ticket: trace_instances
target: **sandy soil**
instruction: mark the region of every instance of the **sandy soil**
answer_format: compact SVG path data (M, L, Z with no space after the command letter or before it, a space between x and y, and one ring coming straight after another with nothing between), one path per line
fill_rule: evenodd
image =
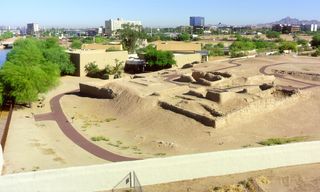
M260 187L266 192L296 192L301 191L316 192L320 191L320 173L313 170L318 170L320 166L319 164L311 164L313 165L308 165L292 167L273 169L261 171L246 173L242 174L230 175L218 177L211 177L186 181L150 186L144 186L143 189L146 192L210 192L214 192L213 188L228 186L232 185L236 185L240 182L252 178L257 179ZM259 178L266 178L266 182L259 182Z
M121 154L141 158L160 156L166 156L214 151L239 148L251 146L259 146L257 142L273 137L283 137L306 136L308 140L320 139L320 132L317 126L320 122L319 118L320 110L320 101L317 99L320 94L320 89L316 88L303 92L312 95L306 99L302 98L298 101L288 106L280 106L268 113L253 114L239 118L225 127L217 129L213 129L193 120L172 112L161 109L156 103L156 99L150 98L147 100L140 97L136 97L135 93L128 93L128 90L136 90L141 95L147 95L156 90L162 94L167 94L167 98L174 97L177 90L168 91L167 88L173 85L169 83L157 84L152 84L146 93L140 86L138 86L125 80L117 83L122 86L126 95L122 95L118 100L105 100L82 97L75 95L71 95L65 96L62 100L62 104L65 112L69 118L73 117L73 123L83 135L89 139L93 137L102 136L110 141L96 141L97 144L109 150ZM278 57L261 58L239 61L243 65L238 68L228 69L227 71L240 77L245 76L259 75L259 68L265 65L280 62L298 60L295 58L278 56ZM231 65L225 62L220 63L210 63L197 66L197 70L203 69L208 70L216 69ZM280 84L290 84L295 86L300 84L278 80L276 81ZM307 116L309 121L304 121Z
M157 96L148 96L154 93L160 93L160 97L176 99L175 95L189 86L179 86L170 82L163 81L164 75L191 73L191 69L180 70L172 69L165 72L157 72L149 74L142 74L148 78L134 81L127 78L117 81L112 87L123 94L113 100L97 99L75 95L67 95L62 98L61 104L65 113L75 127L89 140L95 137L104 137L106 141L91 141L111 151L129 157L146 158L215 151L254 146L259 146L256 142L273 137L284 137L307 136L307 140L316 140L320 138L320 131L318 127L320 120L320 88L315 88L303 92L310 95L307 99L303 98L287 106L280 106L267 113L254 114L242 117L224 127L217 129L210 128L194 120L159 107ZM108 82L94 79L71 77L62 77L60 86L46 94L43 108L38 108L39 103L35 103L31 109L17 109L14 113L5 152L5 173L9 173L94 164L106 162L88 153L77 146L64 136L55 122L35 122L32 114L39 114L50 112L49 102L52 97L60 93L77 89L79 82L86 82L91 81L104 84ZM236 61L243 64L239 67L225 70L240 78L260 75L259 69L263 66L281 62L310 62L319 63L319 60L308 58L297 58L289 56L274 56ZM193 69L209 71L231 66L228 62L210 62L198 65ZM281 84L299 86L305 86L290 81L277 79L275 84Z
M39 114L49 112L50 110L49 102L52 97L60 93L77 89L79 82L88 81L88 78L68 77L63 77L61 80L61 84L55 89L46 94L44 102L45 105L42 109L37 107L38 103L34 103L31 109L25 108L17 109L14 111L6 145L4 153L4 158L5 162L4 173L5 174L29 171L34 171L48 169L95 164L101 163L105 163L107 162L92 155L80 148L69 140L60 130L56 123L51 121L41 122L35 122L32 114ZM94 81L91 78L90 81Z

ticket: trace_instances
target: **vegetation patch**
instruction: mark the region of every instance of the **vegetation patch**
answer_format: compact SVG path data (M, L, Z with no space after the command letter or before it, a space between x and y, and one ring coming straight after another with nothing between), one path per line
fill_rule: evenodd
M99 69L98 65L94 62L92 62L88 63L85 67L85 72L86 72L88 77L104 79L109 79L111 74L112 75L114 76L114 79L121 78L123 72L124 66L124 62L118 62L120 61L116 59L115 62L115 66L107 65L106 65L104 69Z
M279 145L286 144L290 143L299 142L305 141L307 137L293 137L289 138L272 138L262 141L258 142L258 144L266 146Z
M109 141L109 139L104 137L105 136L97 136L95 137L91 137L91 140L96 142L101 141Z

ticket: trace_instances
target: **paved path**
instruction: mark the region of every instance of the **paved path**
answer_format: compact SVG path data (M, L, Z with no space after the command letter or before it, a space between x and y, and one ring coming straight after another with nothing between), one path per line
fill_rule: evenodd
M266 70L270 67L282 65L291 64L297 65L300 64L316 64L314 63L297 63L287 62L285 63L279 63L263 66L263 67L259 69L259 72L265 75L273 75L278 78L288 80L293 82L305 84L307 86L301 87L291 87L294 88L300 89L302 90L311 88L315 87L320 86L319 84L316 84L307 82L300 80L288 78L283 76L283 75L271 73L267 73Z
M52 112L50 113L43 114L39 115L35 115L34 117L36 121L56 121L59 127L64 134L71 140L81 148L98 157L105 160L115 162L124 161L137 160L137 159L125 157L115 154L104 149L96 145L88 140L77 131L68 120L63 111L60 104L60 99L66 94L74 93L79 92L77 91L79 90L68 93L66 93L60 94L51 99L50 104Z

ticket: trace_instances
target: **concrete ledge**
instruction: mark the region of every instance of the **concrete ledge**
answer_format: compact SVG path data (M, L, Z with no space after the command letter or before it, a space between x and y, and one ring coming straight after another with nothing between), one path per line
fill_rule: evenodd
M126 162L114 163L82 167L69 168L57 170L51 170L18 174L2 176L0 178L0 189L9 192L25 192L40 191L44 192L55 191L102 191L111 189L127 174L131 171L135 171L142 185L150 185L199 178L213 176L219 176L282 167L316 163L320 163L320 141L315 141L267 147L241 149L199 154L187 155L164 158L160 158Z

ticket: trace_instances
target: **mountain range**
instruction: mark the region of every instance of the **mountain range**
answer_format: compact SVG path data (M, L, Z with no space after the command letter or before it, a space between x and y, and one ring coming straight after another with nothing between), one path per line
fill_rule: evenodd
M266 25L283 24L297 25L306 24L316 24L320 25L320 21L316 20L300 20L295 18L288 17L281 19L281 20L269 23L263 24L260 25Z

